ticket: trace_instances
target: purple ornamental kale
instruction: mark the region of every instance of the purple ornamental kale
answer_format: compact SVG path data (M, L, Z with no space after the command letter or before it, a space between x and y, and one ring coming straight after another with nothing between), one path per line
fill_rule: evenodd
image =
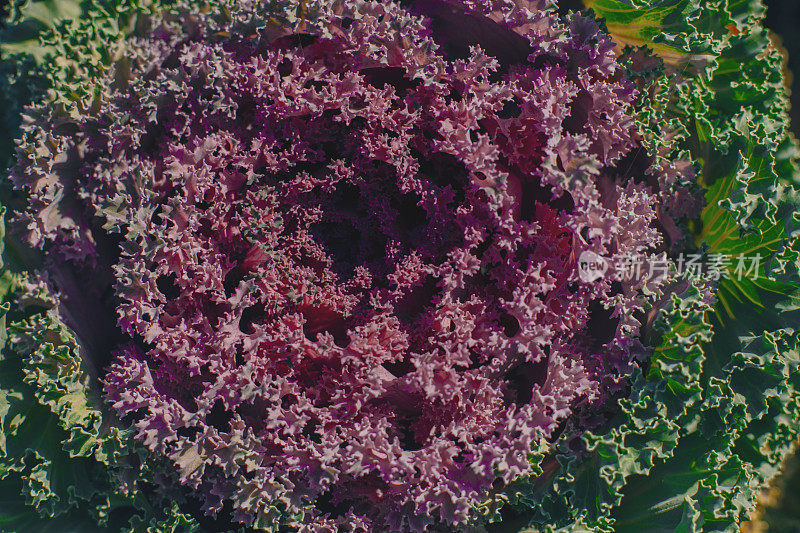
M398 4L366 1L309 2L309 16L295 27L276 21L261 3L241 6L257 30L221 32L190 19L182 27L166 22L131 43L109 77L107 95L100 107L71 117L56 110L33 110L27 134L36 151L22 153L13 179L32 196L22 220L30 243L47 251L53 271L65 268L97 278L93 290L115 305L121 334L112 363L101 371L108 400L148 448L173 460L183 482L197 489L209 514L232 509L234 519L260 527L291 519L307 531L335 531L338 523L371 531L421 531L434 524L464 526L472 509L496 488L535 470L528 453L555 433L576 407L602 401L607 386L630 369L626 346L639 327L635 312L658 284L642 277L615 283L613 265L624 255L650 253L664 241L656 223L660 190L643 176L626 176L627 158L638 145L631 107L636 90L614 58L613 44L593 19L574 14L563 23L550 1L416 1ZM596 253L610 268L595 281L580 280L575 259L586 250ZM605 315L609 331L589 326L593 315Z

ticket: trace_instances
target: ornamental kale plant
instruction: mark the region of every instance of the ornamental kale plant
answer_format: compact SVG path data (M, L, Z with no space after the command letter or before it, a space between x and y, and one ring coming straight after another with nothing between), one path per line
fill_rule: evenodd
M515 531L526 527L607 530L728 530L742 519L797 437L797 318L796 147L786 132L786 108L777 56L760 32L758 10L742 2L662 2L653 6L598 0L579 12L550 0L478 2L455 0L248 2L85 3L44 32L35 78L13 78L16 100L28 100L4 199L10 211L4 283L7 340L0 367L0 464L7 529L174 531ZM735 277L731 264L711 279L681 273L685 252L763 257L750 278ZM588 256L598 269L582 270Z

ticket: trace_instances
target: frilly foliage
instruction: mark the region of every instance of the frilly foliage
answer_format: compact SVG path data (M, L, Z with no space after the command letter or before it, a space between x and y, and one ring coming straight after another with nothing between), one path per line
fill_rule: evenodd
M540 530L655 531L736 531L754 507L755 497L797 442L800 416L798 357L798 301L797 182L797 148L788 133L787 104L780 74L780 58L760 24L764 10L758 2L695 1L625 2L614 0L587 0L622 44L652 47L668 66L651 91L639 118L653 154L668 149L690 154L699 167L699 182L706 190L706 206L694 230L696 247L709 253L762 255L761 267L754 279L731 277L720 282L712 303L692 286L676 295L654 326L655 352L642 374L632 381L630 396L620 401L621 413L609 422L609 431L583 434L585 455L563 453L546 484L521 485L517 495L521 509L536 509L525 521ZM665 124L674 136L659 135ZM636 50L626 49L633 63Z
M0 531L82 532L103 531L193 531L199 527L195 520L179 510L179 502L185 501L179 491L168 495L159 493L161 473L158 461L132 440L132 432L104 411L96 380L83 361L81 344L59 316L58 301L41 282L34 282L21 268L39 263L2 230L0 236L12 248L3 250L2 276L0 280L0 429ZM41 38L53 39L55 26L92 25L87 19L103 18L87 11L88 5L69 1L13 3L1 31L2 77L3 141L0 163L5 168L23 107L43 97L48 89L46 62L58 53L57 48L42 44ZM76 54L73 61L80 65L83 56ZM2 219L7 216L5 208L0 207ZM71 19L83 16L82 23Z
M139 345L119 347L115 364L105 367L106 398L120 416L132 419L145 446L174 460L183 481L204 495L210 515L233 501L234 518L264 528L293 513L320 527L362 520L367 528L423 530L433 519L461 526L495 480L507 481L533 469L526 456L532 445L550 435L578 402L598 399L601 381L617 382L625 371L625 354L606 368L638 323L631 316L640 308L638 279L612 297L611 271L594 281L567 286L575 231L594 252L612 258L660 244L661 236L653 227L655 192L627 177L608 177L633 145L632 82L620 77L610 41L593 18L576 15L561 20L546 2L530 3L530 11L508 12L455 1L446 15L460 22L500 20L496 33L479 42L491 49L501 38L524 50L525 64L492 78L499 62L470 46L467 61L433 53L440 45L426 20L410 17L413 8L437 17L437 6L317 2L315 20L306 15L302 41L266 16L246 18L266 6L238 6L231 25L216 28L189 15L168 16L114 57L114 70L87 107L33 109L12 179L30 192L22 214L29 242L51 254L45 271L61 276L59 257L96 272L99 290L115 287L120 329ZM591 301L615 308L620 324L601 357L585 337ZM102 253L103 240L124 234L118 259ZM85 300L73 293L66 297L65 314L80 314ZM557 188L570 187L570 204L548 207ZM340 231L350 223L359 237L357 250ZM115 280L103 281L106 259L112 261ZM590 175L604 181L609 196L602 198ZM406 73L384 89L382 78ZM526 55L545 57L540 66ZM347 427L336 423L347 412Z
M759 24L764 11L759 3L740 0L668 0L658 1L586 0L625 51L632 69L641 75L637 46L649 46L655 53L639 112L641 133L648 151L663 162L687 156L696 164L707 202L700 219L691 226L697 249L712 253L762 255L761 267L755 280L722 279L712 299L703 283L678 283L663 297L661 313L641 337L654 353L631 377L629 389L599 428L586 433L568 429L554 447L533 450L530 459L541 465L535 476L512 483L479 510L491 520L490 530L694 531L734 531L753 507L755 496L797 441L800 416L797 325L799 306L797 219L797 149L787 134L787 102L780 80L780 59ZM0 365L0 484L0 529L47 531L189 531L201 527L188 513L192 501L172 501L157 492L158 462L132 442L132 432L102 407L91 370L82 363L80 344L56 313L57 300L23 273L6 271L2 279L5 347ZM16 10L43 23L36 31L43 31L60 16L82 18L62 25L63 37L44 39L52 54L69 60L70 68L46 67L7 95L7 123L13 125L21 107L50 85L60 87L47 97L65 106L85 109L103 100L97 81L120 51L114 46L137 28L137 13L148 13L157 6L123 3L90 9L66 2ZM37 58L3 63L13 79L24 79ZM22 36L3 53L40 49ZM203 10L225 16L226 8L215 3Z
M196 522L179 510L180 491L164 495L155 480L164 475L159 470L159 462L133 441L130 430L120 429L102 406L80 357L81 349L75 337L58 317L56 300L43 285L31 283L25 275L6 271L0 281L3 349L0 364L0 527L3 531L81 532L102 531L190 531L197 528Z

